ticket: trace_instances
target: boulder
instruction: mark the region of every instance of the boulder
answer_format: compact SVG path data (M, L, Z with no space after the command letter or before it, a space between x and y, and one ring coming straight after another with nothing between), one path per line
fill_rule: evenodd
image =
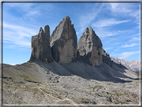
M43 31L42 26L40 29L38 34L34 36L32 36L31 45L31 56L30 61L40 60L41 61L49 63L53 62L53 58L51 53L50 42L49 43L50 39L50 29L48 25L47 24L44 28L44 29Z
M57 63L62 64L70 63L76 60L77 56L77 39L76 32L74 28L74 25L72 24L71 23L70 17L67 16L63 18L63 19L55 29L52 34L50 38L50 43L52 54L52 55L54 59Z
M77 48L77 52L78 60L83 62L94 66L98 66L102 64L103 63L102 58L102 43L98 36L95 33L91 27L87 27L85 30L85 31L82 35L78 43Z

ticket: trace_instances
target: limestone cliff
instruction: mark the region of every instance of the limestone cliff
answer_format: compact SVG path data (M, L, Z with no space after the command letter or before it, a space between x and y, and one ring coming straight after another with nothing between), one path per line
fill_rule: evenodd
M53 57L56 62L60 64L70 63L76 60L77 54L77 39L76 32L74 28L74 26L75 25L71 24L70 17L66 16L59 24L53 32L50 38L50 43L52 54Z
M44 27L44 31L41 27L39 31L39 32L36 36L32 36L31 45L31 56L30 61L33 61L38 60L43 61L49 63L53 62L53 58L51 54L50 41L49 43L50 37L50 29L48 25Z
M85 29L85 31L81 37L78 43L77 49L78 51L78 59L79 61L83 61L83 62L94 66L98 66L102 64L103 63L102 58L102 45L101 41L97 35L95 33L91 27L89 27Z

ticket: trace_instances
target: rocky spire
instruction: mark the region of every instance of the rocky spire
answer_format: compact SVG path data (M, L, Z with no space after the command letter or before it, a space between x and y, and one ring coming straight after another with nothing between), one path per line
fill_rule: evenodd
M85 31L81 37L78 43L77 47L78 53L78 57L79 61L83 61L83 62L94 66L98 66L102 64L103 63L102 58L102 45L101 41L97 35L95 33L91 27L87 27L85 30Z
M39 32L36 36L32 36L31 45L31 56L30 61L33 61L38 60L43 61L49 63L53 62L53 58L51 54L50 41L49 43L50 37L50 29L48 25L47 24L44 28L44 31L41 26Z
M63 19L55 29L52 34L50 38L50 43L53 59L54 57L54 60L60 64L70 63L76 60L77 54L77 39L76 32L74 28L74 25L72 24L71 23L70 17L68 16L64 17Z

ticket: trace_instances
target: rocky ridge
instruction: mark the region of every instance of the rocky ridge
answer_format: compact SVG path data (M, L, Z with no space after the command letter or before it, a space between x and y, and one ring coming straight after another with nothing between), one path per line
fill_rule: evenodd
M133 61L135 60L129 61L115 57L111 57L111 60L115 62L121 63L123 65L128 69L135 72L138 71L140 71L140 61Z
M42 28L40 28L39 34L35 36L32 37L32 52L30 61L39 60L43 61L44 62L53 62L53 58L57 63L62 64L71 63L77 60L78 60L90 65L97 66L101 65L103 62L111 66L111 63L109 55L105 53L105 51L102 47L102 43L100 39L96 34L94 30L90 27L87 27L81 37L77 45L77 38L73 23L72 25L71 22L69 15L63 18L63 19L55 29L52 34L50 38L50 34L49 28L48 24L45 28L45 31L42 30ZM49 42L50 43L50 47L49 44ZM48 29L47 27L48 25Z

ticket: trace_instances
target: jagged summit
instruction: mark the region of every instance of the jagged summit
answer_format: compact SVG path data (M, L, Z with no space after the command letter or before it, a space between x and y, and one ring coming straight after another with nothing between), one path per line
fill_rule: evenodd
M78 43L77 49L78 51L78 58L79 60L84 62L85 63L95 66L98 66L102 64L102 45L101 41L97 35L96 35L94 31L91 27L87 27L85 30L85 31L81 37Z
M70 17L69 16L65 16L63 19L63 20L68 21L70 21Z
M69 16L65 16L53 32L51 36L50 35L50 30L48 25L45 26L43 31L42 27L40 28L39 33L38 35L32 37L32 52L30 61L31 60L41 60L46 62L50 62L50 60L55 60L57 63L62 64L70 63L76 61L78 58L78 60L83 62L94 66L98 66L102 64L104 62L108 62L108 58L110 61L110 58L104 54L103 54L102 50L102 43L98 36L96 34L92 27L87 27L81 37L77 45L77 39L76 32L74 28L74 25L72 24ZM102 59L102 53L103 55L103 58L105 59ZM49 61L46 60L50 59L49 60ZM38 37L41 36L43 37ZM50 47L49 45L50 43ZM47 51L48 49L48 53ZM51 55L51 59L50 57Z
M100 47L98 48L102 47L102 43L100 39L96 34L94 30L93 31L92 27L87 27L85 30L85 31L82 36L82 37L86 37L87 38L85 39L90 38L93 44L93 46Z
M53 58L51 54L50 43L49 41L50 37L50 29L48 25L47 24L44 28L44 32L41 26L39 32L37 35L33 36L32 35L31 46L31 56L30 61L40 60L41 61L49 63L53 62Z
M39 33L43 33L44 32L41 26L39 32Z
M46 25L44 28L44 32L46 35L50 34L50 30L49 25Z
M90 27L88 27L85 29L85 33L91 33L91 34L96 32L94 31L93 31L92 27L88 26Z
M76 32L73 25L72 25L69 17L67 16L63 18L63 19L55 29L52 34L50 38L50 43L52 54L53 57L55 61L61 64L70 63L74 61L75 59L76 61L77 54L76 56L77 43L77 39Z
M64 64L71 63L78 60L87 64L95 66L99 66L103 64L104 63L109 64L107 65L112 66L112 62L109 55L105 53L105 51L103 48L102 42L95 32L92 27L87 27L85 30L85 31L80 38L80 39L77 45L77 38L75 29L71 21L69 16L65 16L53 32L51 36L50 35L50 30L49 25L46 25L43 30L41 26L38 34L36 36L32 36L31 47L31 56L30 61L40 60L41 61L49 63L53 62L53 60L60 64Z

